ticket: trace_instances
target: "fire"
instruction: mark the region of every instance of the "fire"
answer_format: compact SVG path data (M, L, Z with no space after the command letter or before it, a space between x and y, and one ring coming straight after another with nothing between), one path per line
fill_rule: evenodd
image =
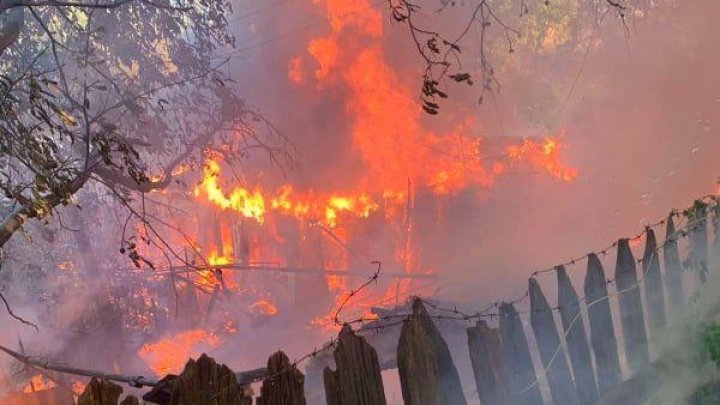
M160 340L154 343L147 343L140 348L138 354L156 375L160 376L172 373L179 373L183 367L188 358L196 356L199 352L217 347L220 343L219 338L215 335L200 329L196 329L178 333L177 335Z
M67 260L57 264L57 268L63 272L63 273L70 274L74 273L75 267L73 262L69 260Z
M205 165L204 172L204 178L202 184L196 187L195 194L197 197L202 191L209 201L214 203L223 209L231 209L240 213L247 218L253 218L262 224L265 211L264 199L259 189L251 190L241 187L235 187L227 196L223 191L218 183L218 179L220 172L220 166L215 160L208 160Z
M78 380L74 380L71 385L71 389L74 395L77 396L81 395L85 390L86 386L87 385Z
M421 190L440 196L451 196L469 188L485 188L493 186L499 178L516 166L526 166L538 170L559 181L568 182L577 178L577 170L562 161L562 152L565 148L562 135L533 139L523 139L505 149L502 155L490 161L483 159L485 139L472 134L474 119L464 119L451 132L439 133L426 129L416 95L404 85L402 78L388 62L382 41L383 34L382 13L366 0L313 0L328 17L329 32L308 42L305 54L291 58L288 63L288 80L298 86L314 85L314 91L322 92L331 87L339 87L348 94L345 105L352 149L364 166L362 173L349 176L345 188L331 191L299 190L288 182L272 190L258 184L247 186L220 186L222 168L217 157L208 156L202 178L195 190L195 197L224 211L230 210L261 225L267 225L269 232L276 235L273 223L278 216L292 217L305 226L320 226L327 231L323 236L333 248L323 248L322 267L340 270L349 268L349 256L345 246L351 238L352 226L376 213L393 227L396 238L394 259L406 273L417 271L420 264L413 256L415 251L411 213L415 193ZM328 290L336 293L336 308L348 287L347 277L340 275L326 275ZM273 315L278 309L261 299L249 308ZM383 296L400 295L410 286L405 282L397 282ZM226 264L230 257L226 255L211 256L211 264ZM364 299L355 295L353 302ZM250 253L255 258L257 248Z
M34 375L23 389L23 393L29 393L47 390L52 388L56 386L54 382L48 379L41 374L36 374L38 375Z
M248 309L252 312L258 313L263 315L272 316L278 314L278 309L273 303L268 300L263 298L252 304Z
M254 218L260 225L264 223L266 214L271 211L321 223L332 228L337 225L338 216L343 212L358 218L366 218L373 212L378 211L380 206L369 194L361 193L356 195L348 194L318 194L312 191L303 194L295 192L292 186L288 184L282 185L275 193L267 192L260 187L255 187L252 192L242 187L236 187L230 193L230 197L226 197L226 193L219 187L217 180L221 172L219 164L211 159L206 164L207 169L203 180L197 187L195 193L196 197L203 198L224 210L229 209L237 212L247 218Z
M554 138L548 137L541 142L537 142L527 139L523 141L520 145L508 147L507 152L511 159L516 162L526 162L532 166L543 170L552 177L567 182L574 180L577 175L577 170L564 164L560 160L559 153L562 148L562 144L558 143L560 138Z

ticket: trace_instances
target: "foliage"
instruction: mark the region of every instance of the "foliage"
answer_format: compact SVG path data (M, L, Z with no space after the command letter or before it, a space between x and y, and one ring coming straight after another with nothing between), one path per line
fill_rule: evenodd
M35 244L27 250L5 244L17 233L36 236L64 222L63 216L82 208L80 201L104 201L105 206L82 211L72 223L79 228L68 242L82 258L79 265L86 268L64 284L48 280L58 291L77 290L80 282L88 283L87 271L98 271L97 262L90 257L91 241L81 223L98 226L91 218L100 210L113 210L108 198L127 211L122 232L107 232L138 267L148 263L138 251L139 240L132 235L136 222L147 230L142 243L173 251L146 213L146 193L176 184L176 169L199 167L206 153L215 153L230 161L247 159L251 151L266 154L279 166L290 159L288 140L262 115L249 105L238 93L231 78L221 70L227 60L217 57L219 50L234 46L234 38L227 32L227 15L232 9L227 0L175 1L119 0L115 3L97 2L75 7L59 2L50 6L26 5L27 18L20 36L0 54L0 163L0 249L11 249L43 269L37 274L19 262L3 259L3 284L8 285L25 278L6 274L11 267L38 281L58 264L39 260L50 251L62 257L55 244L19 239L18 244ZM49 291L35 291L51 309L57 298ZM27 223L35 217L38 227Z
M542 2L530 3L525 0L512 0L460 2L452 0L440 0L440 6L436 12L437 19L449 15L454 31L438 28L431 23L421 23L417 16L426 10L418 3L401 0L389 0L391 14L394 20L407 26L416 48L424 63L420 96L423 108L428 114L437 115L442 101L448 98L451 84L479 85L479 103L483 103L487 95L493 96L500 92L503 74L508 75L508 69L538 78L538 72L528 71L523 68L528 57L539 57L559 53L570 54L581 59L589 47L594 45L595 35L606 15L613 14L625 25L628 18L647 18L656 9L668 4L672 7L675 3L671 1L645 2L630 2L610 0L549 0ZM560 100L550 103L546 100L543 104L560 104ZM551 88L547 91L550 97L555 90ZM529 106L536 109L543 106Z
M709 356L710 360L714 362L716 366L720 367L720 325L714 323L706 326L703 339L704 345L706 351Z

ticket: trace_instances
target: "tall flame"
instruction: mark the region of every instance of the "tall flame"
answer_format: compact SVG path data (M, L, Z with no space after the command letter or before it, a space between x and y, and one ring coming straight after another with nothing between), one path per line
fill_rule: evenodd
M389 63L383 49L382 12L374 8L369 0L312 0L327 15L329 32L308 42L305 53L288 60L288 81L297 86L312 86L310 90L320 92L340 87L347 96L344 108L348 118L352 150L363 164L361 175L348 176L343 188L332 192L309 189L299 190L289 182L271 190L259 184L243 186L221 181L223 170L217 158L210 155L206 160L202 180L195 189L195 196L223 210L234 212L274 231L273 218L280 216L291 217L306 225L322 227L332 233L332 238L344 247L351 236L348 226L375 215L388 220L392 224L397 239L395 259L405 272L416 271L419 264L413 259L414 243L411 209L416 191L423 190L439 196L450 196L472 187L492 187L501 176L518 166L530 167L562 182L569 182L577 177L577 170L562 161L561 156L564 147L562 134L535 139L520 139L492 160L483 159L484 139L470 135L475 120L466 118L450 132L440 133L426 129L418 101ZM325 268L343 269L348 267L348 251L339 250L323 253L322 264ZM327 275L328 290L337 292L336 307L347 290L347 277ZM252 308L273 315L277 309L271 302L260 300ZM407 284L399 282L385 293L385 298L400 295L407 289ZM210 264L226 264L230 257L211 253Z

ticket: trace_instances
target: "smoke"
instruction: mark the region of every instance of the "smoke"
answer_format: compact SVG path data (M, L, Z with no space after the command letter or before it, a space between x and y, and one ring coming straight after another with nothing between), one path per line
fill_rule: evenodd
M383 3L367 3L346 11L332 11L343 2L282 1L242 18L243 10L258 6L242 3L233 24L239 43L229 67L246 97L296 144L295 164L281 171L254 157L238 171L270 190L287 181L300 190L324 192L362 188L373 192L388 186L401 191L415 189L413 224L415 269L433 269L441 280L427 290L407 288L405 293L434 293L436 298L480 309L490 302L517 297L525 291L530 273L605 246L668 214L671 209L687 207L695 197L715 191L720 168L720 138L715 120L720 112L720 56L715 52L720 4L711 0L685 1L653 7L648 16L628 16L626 27L611 11L597 28L591 19L577 21L580 40L568 46L518 50L515 55L501 55L502 38L493 39L502 91L478 106L478 88L450 84L450 97L437 117L422 114L416 104L422 65L405 26L391 23ZM79 268L76 234L57 224L51 225L58 239L43 243L40 228L31 228L32 245L19 235L2 266L28 278L24 284L8 279L14 311L39 324L51 324L37 308L52 300L59 325L36 334L1 314L0 341L13 347L19 334L26 346L40 353L66 352L73 346L78 357L63 359L74 365L152 373L137 356L111 356L98 362L96 355L109 341L132 352L145 341L159 341L189 327L190 322L175 325L171 314L164 314L165 323L139 336L112 337L108 330L90 339L96 346L75 343L58 331L76 322L88 308L103 308L111 273L128 265L117 252L117 236L124 218L116 218L121 209L101 200L98 205L109 209L81 224L91 237L91 265L103 269L99 274L80 269L69 278L54 273L59 265L53 258L33 256L33 249L73 258ZM301 356L331 333L307 331L307 318L293 319L288 310L310 303L280 303L279 317L262 326L242 317L239 337L217 348L199 346L238 370L262 365L268 355L278 348ZM558 181L540 170L525 166L509 168L499 176L492 171L494 156L523 137L540 138L563 129L563 162L579 171L574 182ZM455 147L480 140L476 174L451 193L434 193L428 174L457 154ZM393 263L398 235L376 218L361 230L370 242L357 244L369 258ZM705 381L709 373L688 367L683 375L662 371L664 399L689 392L692 382ZM467 6L460 6L435 19L428 2L424 21L438 30L454 32L458 18L467 17ZM668 334L667 353L682 355L683 342L694 341L680 322ZM462 55L477 70L477 37L471 36ZM72 277L95 278L81 290L73 289ZM576 287L581 285L584 268L568 268ZM714 315L716 302L701 303L701 316ZM32 281L30 267L51 274L40 281ZM12 256L27 258L30 263L10 264ZM538 5L531 15L556 6L552 0L549 6ZM380 295L393 283L382 279ZM168 291L147 291L149 298L155 293L173 297ZM124 280L118 284L130 289L137 287ZM391 298L380 304L392 306L397 301ZM333 302L321 302L329 312Z

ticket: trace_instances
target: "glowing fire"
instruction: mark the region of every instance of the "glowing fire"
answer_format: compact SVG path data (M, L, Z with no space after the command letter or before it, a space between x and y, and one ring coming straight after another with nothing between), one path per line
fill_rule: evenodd
M52 388L56 386L54 382L46 378L42 374L34 375L23 389L23 393L29 393L47 390Z
M545 170L548 174L554 178L565 181L570 181L576 178L577 174L577 170L564 164L560 161L559 152L562 146L557 139L551 138L546 138L541 144L527 139L523 141L520 145L509 147L507 152L511 159L518 161L525 161L531 165Z
M347 96L344 106L349 145L360 170L332 175L342 180L341 186L328 189L301 187L292 183L261 183L266 176L248 177L240 184L227 174L230 169L216 153L208 151L202 169L202 177L194 189L194 198L202 204L195 219L178 218L185 227L198 229L195 243L177 239L171 245L188 246L190 261L216 268L191 271L186 277L213 300L221 290L224 297L241 297L246 300L239 307L254 315L274 316L288 304L270 291L277 285L290 286L290 274L312 269L334 270L325 274L324 293L334 293L334 311L339 307L354 281L342 273L357 263L368 264L351 250L357 248L366 254L382 243L382 254L393 270L407 273L430 272L418 247L423 243L413 216L416 195L435 195L440 202L465 190L491 188L505 173L522 168L538 171L559 182L570 182L578 176L577 170L565 163L562 156L565 148L563 133L543 138L519 138L499 151L486 146L488 140L473 133L479 125L471 118L461 119L456 127L444 132L429 130L415 94L388 62L383 46L383 14L366 0L314 0L314 4L326 14L329 28L326 34L308 41L305 52L288 60L288 81L308 92L333 91ZM197 345L212 346L212 335L196 329L143 347L140 354L158 374L177 370ZM363 311L379 299L387 302L410 293L413 281L402 280L390 283L385 291L353 295L351 309ZM218 331L236 331L236 319L225 316ZM291 270L283 274L262 271L264 265L275 265ZM335 328L327 316L313 321L324 328ZM138 249L144 257L150 248L142 246ZM138 228L139 241L148 231ZM180 290L187 292L190 286L180 283ZM366 242L376 235L382 235L379 241ZM184 165L177 173L188 170Z
M278 314L278 309L273 303L266 299L261 299L254 303L248 308L251 312L255 312L264 315L272 316Z
M180 373L188 358L196 356L202 351L214 348L220 345L220 339L215 335L200 329L182 332L169 338L162 339L154 343L148 343L142 346L138 354L156 375L160 376L172 373Z
M470 135L475 121L467 118L447 134L427 130L422 122L423 114L417 99L389 64L382 46L383 29L382 12L374 8L368 0L315 0L314 4L326 13L330 29L327 35L311 39L306 47L307 54L294 57L288 61L288 80L298 86L314 85L314 90L320 92L331 87L340 87L348 94L346 107L353 150L363 163L363 173L349 176L345 187L335 191L299 190L287 183L273 189L257 184L243 186L221 182L223 171L218 159L210 154L206 160L202 180L195 189L195 197L226 211L231 211L265 226L279 240L274 224L276 216L289 216L308 226L321 226L336 243L334 249L324 249L322 263L325 268L348 269L349 254L343 248L351 236L349 227L376 214L387 220L396 234L395 259L405 272L418 271L414 257L413 225L408 216L417 190L423 190L439 196L450 196L472 187L491 187L499 177L516 167L523 166L538 170L559 181L568 182L577 177L577 170L562 161L561 154L565 148L562 135L533 139L521 139L504 149L502 155L490 161L483 159L484 139ZM326 275L328 290L336 293L336 308L347 289L347 276ZM249 308L271 315L278 311L274 305L261 299ZM385 293L385 298L402 295L408 285L399 281ZM232 257L223 250L224 255L210 252L210 264L227 264ZM367 297L354 296L355 303ZM250 252L254 259L259 250Z
M85 390L86 386L87 385L78 380L76 380L72 382L71 389L74 395L77 396L81 395Z

